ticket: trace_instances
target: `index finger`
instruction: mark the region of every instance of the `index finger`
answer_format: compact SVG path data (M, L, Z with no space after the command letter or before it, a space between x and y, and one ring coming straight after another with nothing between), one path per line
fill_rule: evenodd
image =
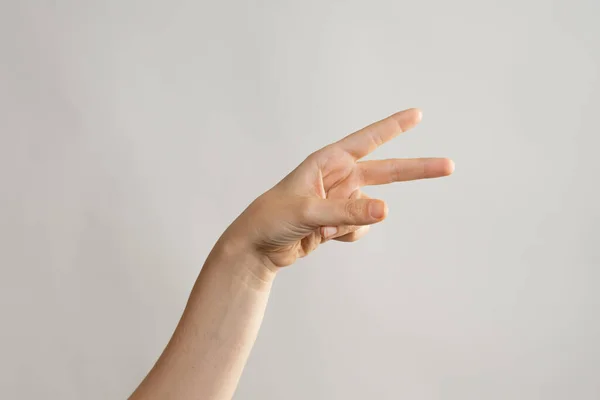
M414 127L421 121L422 114L419 109L413 108L399 112L347 136L335 144L353 156L355 159L359 159L367 155L383 144L402 133Z

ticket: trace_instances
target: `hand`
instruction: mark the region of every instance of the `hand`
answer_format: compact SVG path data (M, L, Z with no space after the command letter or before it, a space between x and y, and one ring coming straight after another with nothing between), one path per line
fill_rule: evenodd
M358 161L381 145L418 124L422 118L419 109L408 109L371 125L313 153L293 171L274 187L255 200L232 224L224 235L244 241L268 263L267 267L274 270L292 264L297 258L306 256L327 240L350 242L357 240L366 234L370 225L381 221L386 217L388 210L385 202L370 198L360 191L363 186L446 176L453 172L455 166L451 160L443 158L393 159L370 161Z

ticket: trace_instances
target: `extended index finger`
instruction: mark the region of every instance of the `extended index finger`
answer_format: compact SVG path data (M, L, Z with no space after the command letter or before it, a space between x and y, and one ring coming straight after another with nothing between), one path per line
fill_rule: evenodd
M358 131L347 136L335 144L351 155L356 159L360 159L373 151L378 147L404 132L414 127L420 122L422 114L419 109L413 108L393 114L389 117L368 126Z

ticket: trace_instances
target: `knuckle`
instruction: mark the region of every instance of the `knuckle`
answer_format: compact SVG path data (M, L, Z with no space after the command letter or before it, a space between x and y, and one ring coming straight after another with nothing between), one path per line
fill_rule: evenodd
M304 162L312 162L316 160L319 156L319 151L316 151L310 154L305 158Z
M323 160L326 156L328 152L329 146L320 149L313 152L306 157L305 162L307 162L321 164Z
M428 170L428 162L427 164L426 160L421 160L420 164L420 176L424 178L431 177L431 175Z
M345 203L345 215L350 219L354 219L354 218L362 216L364 213L364 207L361 202L354 200L350 200Z
M372 142L376 148L379 147L384 144L384 141L380 135L376 132L371 132L369 136Z
M397 182L401 180L403 175L403 170L400 164L398 163L391 162L390 165L390 174L393 182Z
M344 215L349 219L355 216L356 212L356 208L355 203L354 201L347 201L344 206Z

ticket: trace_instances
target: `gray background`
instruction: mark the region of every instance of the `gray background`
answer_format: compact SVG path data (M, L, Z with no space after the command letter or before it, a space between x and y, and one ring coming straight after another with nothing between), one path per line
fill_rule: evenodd
M600 281L598 160L600 89L600 3L596 0L546 1L245 1L229 2L145 0L47 1L3 0L0 6L0 397L6 399L105 399L126 397L145 375L170 337L205 256L224 228L252 199L271 186L312 151L396 110L416 106L424 109L423 125L376 152L375 157L450 156L457 162L454 177L373 188L366 193L388 200L390 217L356 245L332 243L278 276L262 329L235 399L600 399Z

